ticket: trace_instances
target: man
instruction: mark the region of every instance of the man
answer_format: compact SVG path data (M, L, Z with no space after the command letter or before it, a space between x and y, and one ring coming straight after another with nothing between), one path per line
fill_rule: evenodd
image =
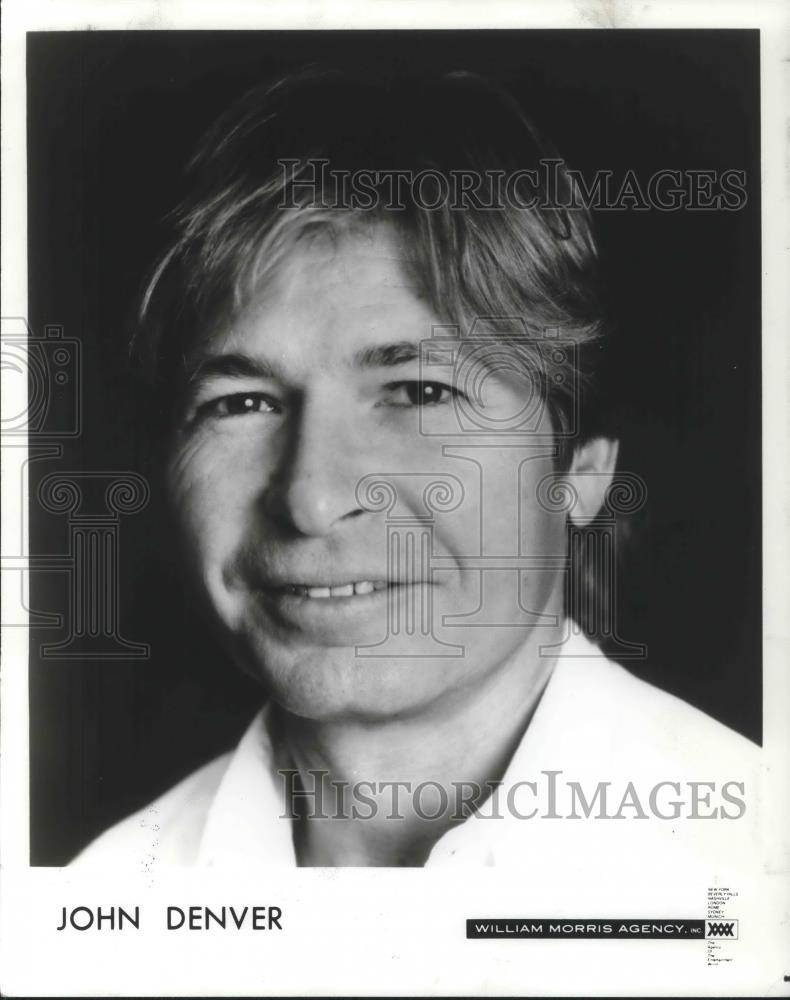
M747 808L751 748L735 734L606 660L569 617L569 575L586 579L595 568L568 561L568 526L585 527L605 509L618 454L601 387L606 330L591 222L561 164L507 95L473 75L455 74L434 81L358 80L338 74L307 72L248 95L209 132L191 165L191 192L175 216L173 239L147 288L135 347L156 392L157 415L166 423L165 476L191 578L233 661L259 679L269 700L238 746L102 837L80 858L81 863L367 866L466 864L539 865L552 858L621 866L626 846L653 857L666 841L690 858L708 845L685 832L684 819L716 818L725 856ZM590 817L647 821L595 825ZM579 607L603 598L593 586Z

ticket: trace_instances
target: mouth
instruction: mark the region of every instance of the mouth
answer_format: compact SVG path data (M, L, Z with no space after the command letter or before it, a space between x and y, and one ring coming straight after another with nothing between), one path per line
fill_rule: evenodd
M382 579L338 580L324 581L313 578L308 583L277 580L259 580L253 590L266 613L277 627L315 643L333 646L346 646L380 641L386 633L388 615L393 612L391 602L398 602L398 614L408 618L420 614L427 598L422 595L426 587L424 581L389 581ZM400 607L403 600L409 605Z
M259 576L247 589L256 604L279 634L321 645L343 647L380 642L386 633L391 615L408 622L430 616L432 581L367 576L364 570L359 570L359 578L353 570L347 574L331 573L293 576L289 581L285 575Z
M292 583L268 588L273 594L283 594L317 600L347 599L348 598L366 596L379 591L386 590L398 584L390 584L382 580L362 580L345 583L340 585Z

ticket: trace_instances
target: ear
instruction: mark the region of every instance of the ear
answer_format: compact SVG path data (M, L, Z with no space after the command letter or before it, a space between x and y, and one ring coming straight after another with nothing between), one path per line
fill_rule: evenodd
M619 448L619 442L600 437L591 440L575 450L569 471L565 477L573 487L578 498L570 513L571 520L578 526L583 527L595 518L602 508L607 491L612 481L616 465Z

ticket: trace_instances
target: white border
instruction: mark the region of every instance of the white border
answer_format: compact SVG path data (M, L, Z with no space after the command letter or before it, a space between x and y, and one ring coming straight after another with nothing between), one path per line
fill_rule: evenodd
M761 889L765 932L776 964L755 981L744 980L736 968L731 975L677 979L675 988L707 994L790 993L778 974L782 960L790 974L790 956L781 950L781 920L790 920L790 731L789 548L790 497L787 459L790 454L790 300L787 277L790 272L787 148L783 142L788 122L788 7L779 0L684 2L547 2L445 2L422 0L362 2L223 2L200 0L88 0L84 2L5 0L2 10L2 316L26 316L27 295L26 257L25 32L39 30L113 29L117 30L331 28L761 28L762 104L764 620L764 751L770 781L762 794L765 882ZM2 651L2 727L0 731L0 829L3 875L3 902L0 920L3 990L16 993L58 991L88 995L123 990L110 946L92 969L77 970L74 982L58 985L47 978L47 955L38 954L35 939L20 937L16 930L26 904L51 874L28 868L28 779L27 644L24 629L5 630ZM560 983L539 963L531 991L597 993L639 988L616 967L596 983L595 970L614 953L596 960L591 950L586 976L563 963ZM377 981L365 970L338 969L321 981L305 962L301 983L288 990L288 979L273 975L270 985L280 992L362 992ZM380 992L464 992L455 976L435 976L428 969L397 980L381 979ZM178 971L153 969L150 978L132 969L130 983L138 992L187 992L197 984L188 967ZM341 882L338 873L329 873L318 883L300 875L290 883L316 907L329 906L325 892ZM21 517L23 498L13 482L3 481L3 543L9 539L8 520ZM380 886L426 887L419 872L366 874ZM644 980L644 993L662 993L672 981L672 971L652 969ZM263 983L228 974L226 992L263 992ZM493 970L490 991L521 992L509 972L498 979ZM342 885L352 892L362 875L345 872ZM61 886L69 882L68 873L59 876Z

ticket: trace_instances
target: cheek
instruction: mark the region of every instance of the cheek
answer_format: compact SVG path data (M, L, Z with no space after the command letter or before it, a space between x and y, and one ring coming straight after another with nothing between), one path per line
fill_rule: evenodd
M547 484L554 484L557 474L553 459L542 459L525 463L521 468L520 481L520 500L519 523L520 552L527 555L548 555L563 554L565 550L567 517L566 512L562 509L551 508L544 499L547 491Z
M548 512L541 507L533 493L525 496L520 515L520 550L522 554L534 556L562 556L565 552L567 541L567 518L565 512Z
M524 461L515 449L503 450L503 461L476 463L444 458L441 471L452 475L460 481L463 491L463 501L457 509L449 513L438 513L435 518L436 536L445 549L455 555L552 555L564 552L566 533L566 515L564 511L549 510L539 497L546 491L540 488L546 477L554 477L555 471L552 459L540 457Z
M237 446L232 447L218 435L202 435L183 441L173 449L167 468L167 489L172 510L191 550L203 556L214 551L221 553L244 528L261 488L261 472L263 468L263 456L254 454L250 446L240 454Z

